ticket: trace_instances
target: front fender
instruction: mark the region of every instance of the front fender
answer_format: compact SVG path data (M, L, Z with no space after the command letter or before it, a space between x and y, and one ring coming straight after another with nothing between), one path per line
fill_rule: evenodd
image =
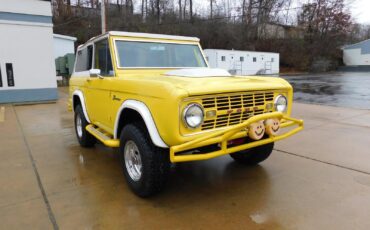
M133 100L130 99L123 102L118 111L117 114L114 127L114 139L118 139L118 131L119 123L122 111L126 108L132 109L138 112L141 116L144 121L152 141L154 145L155 145L162 148L168 148L168 145L164 142L159 133L151 113L147 106L142 102L141 101Z
M88 123L92 123L91 122L88 115L86 107L85 98L83 92L80 90L75 90L72 95L73 95L72 98L72 107L74 111L75 105L74 96L78 96L80 100L83 112L85 117L88 122Z

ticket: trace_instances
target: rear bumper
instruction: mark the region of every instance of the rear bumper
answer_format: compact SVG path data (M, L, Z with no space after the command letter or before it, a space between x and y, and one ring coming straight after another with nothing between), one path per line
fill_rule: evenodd
M181 162L203 160L209 159L228 154L244 150L262 145L281 140L295 134L303 129L303 120L300 120L288 117L279 112L268 113L254 116L240 124L221 130L191 141L178 145L170 147L170 158L171 162ZM228 141L240 138L247 137L248 133L247 129L250 124L272 118L279 118L282 122L280 126L281 130L281 134L256 141L251 142L232 147L228 146ZM214 144L218 144L221 148L216 151L205 153L188 154L180 155L178 153ZM285 130L282 129L293 126L296 128Z

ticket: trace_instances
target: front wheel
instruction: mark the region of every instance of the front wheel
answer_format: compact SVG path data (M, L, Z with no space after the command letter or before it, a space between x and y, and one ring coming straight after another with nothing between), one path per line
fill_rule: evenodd
M167 180L168 174L170 168L169 153L164 149L156 147L152 142L143 124L139 123L126 125L122 130L120 138L120 160L127 183L134 193L141 197L147 197L159 192L163 189Z
M256 165L261 162L267 159L273 151L274 144L273 142L271 143L259 146L249 149L234 153L230 154L230 155L236 162L247 165Z

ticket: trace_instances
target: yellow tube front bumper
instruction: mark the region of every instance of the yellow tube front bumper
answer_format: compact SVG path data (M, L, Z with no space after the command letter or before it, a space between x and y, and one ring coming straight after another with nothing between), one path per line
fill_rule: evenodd
M273 112L254 116L240 124L221 130L219 130L210 134L194 140L178 145L170 147L170 158L171 162L181 162L203 160L209 159L228 154L244 150L262 145L281 140L295 134L303 129L303 121L285 116L282 112ZM280 127L284 128L292 126L298 126L293 129L281 134L256 141L251 142L232 147L228 147L228 141L248 136L248 132L247 129L250 124L263 120L269 119L271 118L279 118L282 122ZM220 144L220 150L207 153L200 153L184 155L176 155L177 153L202 147L212 145L215 144Z

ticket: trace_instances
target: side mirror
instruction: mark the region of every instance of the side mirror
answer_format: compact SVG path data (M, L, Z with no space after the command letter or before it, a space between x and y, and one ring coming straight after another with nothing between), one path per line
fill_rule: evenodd
M99 69L90 69L89 71L90 77L99 77L101 73L101 70Z

